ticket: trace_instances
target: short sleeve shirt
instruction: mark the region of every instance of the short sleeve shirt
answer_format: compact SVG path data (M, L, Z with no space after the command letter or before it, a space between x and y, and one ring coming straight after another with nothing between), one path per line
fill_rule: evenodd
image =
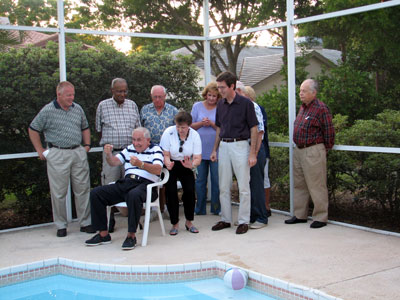
M196 130L189 128L189 133L186 140L182 146L182 152L179 152L180 145L180 141L177 130L176 125L169 127L164 131L162 136L160 145L164 151L170 152L170 156L172 160L184 160L184 156L201 155L202 151L202 146L200 136Z
M202 146L202 159L210 160L210 156L214 145L216 135L216 131L213 127L210 126L206 127L202 127L197 130L201 138ZM204 118L208 118L210 120L215 123L216 106L213 110L207 110L202 102L198 102L193 105L191 113L192 117L192 121L193 123L202 121Z
M29 127L33 130L44 134L45 140L48 143L61 147L69 147L81 144L82 140L82 131L88 129L89 127L85 114L82 108L79 104L75 103L67 110L64 110L58 103L56 99L44 106L32 121Z
M125 170L125 175L134 174L155 182L159 181L159 177L135 166L130 163L130 158L133 156L137 157L140 160L146 163L155 164L163 166L164 158L162 150L160 146L152 144L146 149L142 152L137 152L133 144L131 144L115 156L124 164Z
M141 126L140 121L140 116L138 108L134 101L127 99L121 104L119 104L112 98L100 102L97 108L96 115L96 131L102 133L100 143L100 145L111 144L118 149L124 148L132 143L132 135L133 129Z
M142 125L150 131L151 135L151 139L154 144L159 144L162 135L165 129L169 127L174 125L174 120L175 116L178 112L177 108L167 103L165 105L160 115L155 108L153 102L142 107L141 112L141 117Z
M256 116L253 102L247 98L240 95L236 93L234 100L229 104L225 98L220 100L217 104L216 119L216 124L220 129L220 138L235 138L250 139L250 129L258 124Z

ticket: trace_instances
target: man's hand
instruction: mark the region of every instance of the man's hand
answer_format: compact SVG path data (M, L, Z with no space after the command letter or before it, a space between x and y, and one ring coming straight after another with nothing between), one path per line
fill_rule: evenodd
M47 150L43 148L43 150L39 150L38 155L40 160L45 161L46 159L44 155L42 154Z
M113 146L114 145L109 144L105 144L104 147L104 151L106 155L108 155L112 154Z
M130 160L130 164L134 166L139 167L142 165L142 161L135 156L131 156Z
M248 159L248 163L250 167L250 168L254 166L255 164L256 166L257 160L257 156L253 154L250 154Z

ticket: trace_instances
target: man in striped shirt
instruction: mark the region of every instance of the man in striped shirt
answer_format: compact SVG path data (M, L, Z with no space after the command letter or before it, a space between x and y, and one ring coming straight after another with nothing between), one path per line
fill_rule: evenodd
M300 88L300 97L302 104L294 124L294 129L293 140L296 145L293 156L294 196L294 216L290 219L285 221L286 224L307 223L309 198L311 197L314 205L311 228L320 228L326 226L328 218L328 207L329 203L327 185L326 157L327 151L333 147L335 135L331 114L327 106L316 98L318 86L317 81L310 79L306 79L302 84Z
M120 179L113 184L97 187L91 191L90 196L92 223L93 228L100 232L85 242L87 246L94 246L111 243L111 238L107 226L107 218L106 213L107 207L122 202L126 202L128 209L128 234L122 246L122 250L129 250L134 248L136 244L136 231L142 211L143 204L146 200L146 190L148 184L158 181L163 166L164 160L162 149L157 145L151 144L150 133L148 129L141 127L134 129L132 136L132 144L127 147L115 156L112 153L112 145L106 144L103 149L106 154L107 162L112 166L116 166L123 165L125 169L125 178ZM155 200L157 196L155 188L153 190L152 199Z

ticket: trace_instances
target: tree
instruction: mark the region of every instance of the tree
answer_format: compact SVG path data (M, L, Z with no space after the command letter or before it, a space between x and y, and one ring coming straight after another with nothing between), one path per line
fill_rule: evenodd
M103 27L110 28L117 27L121 22L121 18L133 30L149 33L183 34L195 36L203 36L203 29L201 23L200 14L202 10L203 0L188 0L180 1L162 0L152 1L151 5L146 0L128 1L123 0L113 1L104 1L101 5L94 0L88 0L85 4L89 7L98 9L94 15ZM221 33L227 33L263 25L268 22L272 7L268 1L216 1L210 1L209 14L216 30ZM216 75L223 70L229 70L236 73L237 60L240 52L247 43L257 35L252 33L233 37L227 37L211 43L212 59L212 69ZM179 43L187 48L197 58L203 58L203 45L201 41L187 42L180 39ZM218 52L225 48L229 62L224 61Z
M194 102L200 99L196 85L198 78L198 72L189 58L174 58L166 54L136 54L127 56L107 45L94 49L82 50L82 43L70 43L66 45L67 69L67 79L75 85L75 101L83 107L89 122L93 145L98 145L98 136L94 129L96 109L99 101L111 97L110 85L113 78L122 77L127 80L130 91L129 98L134 100L140 108L151 101L150 90L152 85L161 84L167 87L170 97L168 101L180 108L190 108ZM46 48L29 47L0 53L0 150L2 154L34 151L29 139L27 130L31 121L43 106L55 98L55 88L59 81L58 48L57 43L49 43ZM25 160L4 160L0 169L0 202L9 194L17 196L16 208L27 217L30 224L41 221L40 216L45 212L51 213L51 207L44 163L35 158ZM89 155L91 182L93 186L98 185L100 179L101 157L97 153Z
M295 0L294 3L294 13L296 17L308 17L314 15L321 14L322 12L321 6L322 2L321 0L310 1L308 0ZM286 5L286 0L275 0L271 1L266 1L273 7L272 12L270 18L270 22L277 23L286 21L286 14L287 10ZM274 36L278 37L280 43L283 47L284 58L287 56L287 27L279 27L281 28L270 29L267 31Z
M0 16L5 16L9 18L11 24L23 25L28 26L37 26L45 24L50 25L54 25L57 23L54 19L57 15L57 0L21 0L17 1L11 0L2 0L0 3Z
M400 87L399 88L400 72L400 57L398 54L400 50L400 34L398 30L400 23L400 6L362 13L300 25L300 34L315 37L322 38L325 47L335 49L342 51L342 59L343 63L349 63L349 67L374 74L374 85L376 90L382 95L389 95L398 99ZM376 3L376 0L324 0L322 7L323 11L326 13L359 6ZM390 108L398 109L399 105Z

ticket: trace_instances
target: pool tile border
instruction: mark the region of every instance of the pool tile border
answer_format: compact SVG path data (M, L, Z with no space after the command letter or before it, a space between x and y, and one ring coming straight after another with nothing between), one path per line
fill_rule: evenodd
M288 282L229 264L216 260L193 263L165 265L119 265L101 264L78 261L62 258L51 259L24 264L0 269L0 287L59 274L67 275L81 278L120 282L131 282L152 283L175 282L205 279L213 278L217 277L223 279L225 272L231 268L239 268L247 272L248 276L248 281L247 286L255 291L285 300L340 300L321 291Z

